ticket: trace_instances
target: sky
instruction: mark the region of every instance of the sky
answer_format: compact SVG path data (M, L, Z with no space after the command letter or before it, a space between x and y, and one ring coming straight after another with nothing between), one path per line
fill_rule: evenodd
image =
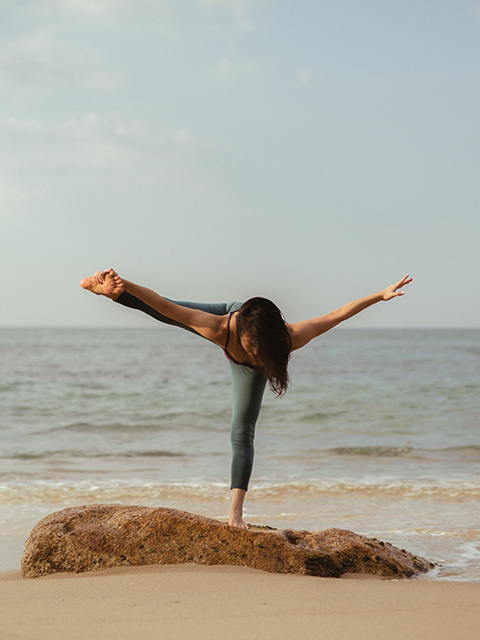
M151 326L152 320L80 289L80 278L108 267L173 299L208 301L243 300L258 294L275 300L290 322L321 315L349 301L377 291L409 273L415 278L402 298L368 309L348 323L354 327L480 327L480 249L480 2L471 0L141 0L0 0L0 266L3 280L0 326Z

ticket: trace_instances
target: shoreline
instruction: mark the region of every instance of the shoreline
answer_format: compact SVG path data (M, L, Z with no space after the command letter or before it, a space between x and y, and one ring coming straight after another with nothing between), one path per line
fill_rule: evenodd
M376 576L353 575L338 579L286 574L273 574L243 567L185 565L153 565L142 567L123 567L79 574L65 573L24 580L18 570L0 574L0 598L3 604L1 637L43 640L112 638L129 640L133 637L177 639L215 640L226 637L242 639L248 634L257 637L273 633L279 638L289 637L342 639L373 640L434 637L438 640L477 639L480 622L480 583L418 580L390 580Z

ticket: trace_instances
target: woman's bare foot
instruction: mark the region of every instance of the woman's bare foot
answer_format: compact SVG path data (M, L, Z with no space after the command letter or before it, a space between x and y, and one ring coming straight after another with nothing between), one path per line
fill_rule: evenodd
M97 295L103 295L114 300L116 300L124 290L123 282L113 269L109 269L103 271L97 272L92 276L83 278L80 282L80 286L84 289L88 290Z
M235 515L229 517L229 520L228 525L236 527L242 529L248 530L249 528L247 524L244 521L242 516Z

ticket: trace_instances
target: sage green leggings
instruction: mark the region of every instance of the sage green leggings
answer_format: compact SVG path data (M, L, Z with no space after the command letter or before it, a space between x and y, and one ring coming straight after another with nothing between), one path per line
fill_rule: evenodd
M232 456L231 473L231 488L238 488L247 491L253 466L255 426L259 415L266 384L266 379L263 374L256 370L229 361L232 376L233 402L231 433ZM195 330L163 315L127 292L123 292L116 301L122 305L142 311L160 322L179 327L199 335ZM217 315L225 315L240 308L242 303L238 302L226 303L198 303L173 301L180 306L197 309Z

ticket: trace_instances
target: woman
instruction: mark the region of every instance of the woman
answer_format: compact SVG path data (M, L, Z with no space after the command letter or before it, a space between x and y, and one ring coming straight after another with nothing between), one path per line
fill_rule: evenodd
M243 506L253 465L255 427L267 381L275 394L281 396L286 393L289 384L288 365L290 354L340 323L378 302L404 295L403 287L413 281L408 275L379 292L351 302L323 316L295 323L287 323L276 304L264 298L253 298L242 304L238 302L214 304L175 302L161 296L152 290L120 278L113 269L107 269L81 281L81 287L99 295L103 295L125 306L141 310L159 321L184 328L205 338L222 348L230 363L233 389L233 412L231 430L232 455L231 478L232 496L228 524L244 529L248 528L243 519Z

